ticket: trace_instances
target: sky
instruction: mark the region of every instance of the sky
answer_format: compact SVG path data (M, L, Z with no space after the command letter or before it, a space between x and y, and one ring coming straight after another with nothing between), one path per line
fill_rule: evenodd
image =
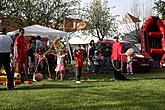
M133 1L134 1L136 0L108 0L108 7L113 7L115 6L115 8L112 8L111 11L111 12L113 16L117 15L121 15L119 17L120 20L126 12L130 12L130 9L132 8L130 8L133 3ZM87 6L91 0L82 0L81 5L81 7ZM146 4L145 7L149 6L148 5L148 1L150 0L137 0L137 2L141 3L142 4ZM165 1L165 0L162 0L164 1Z

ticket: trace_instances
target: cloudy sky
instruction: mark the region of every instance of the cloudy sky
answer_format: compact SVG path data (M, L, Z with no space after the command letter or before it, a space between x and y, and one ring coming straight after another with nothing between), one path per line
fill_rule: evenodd
M121 19L123 15L127 12L131 12L130 11L131 8L130 8L133 3L133 1L135 2L135 0L113 0L108 0L108 6L110 7L114 7L115 5L115 8L111 9L111 13L114 15L120 15L119 19L120 18ZM151 7L151 5L152 3L153 5L153 1L155 0L151 0L151 2L151 4L150 4L148 3L150 0L137 0L137 2L146 7ZM81 7L83 7L87 5L88 5L91 0L82 0ZM162 0L164 1L165 1L165 0Z

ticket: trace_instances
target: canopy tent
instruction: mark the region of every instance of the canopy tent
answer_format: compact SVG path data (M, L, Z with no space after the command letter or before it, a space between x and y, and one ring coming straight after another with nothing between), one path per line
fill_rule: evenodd
M69 43L72 44L89 44L91 40L94 40L94 42L97 42L99 39L95 37L88 33L79 32L75 32L70 35Z
M62 37L67 41L68 41L67 34L66 32L61 31L49 28L39 25L35 24L37 25L35 25L24 27L25 31L24 35L27 36L37 36L38 35L42 37L48 37L48 38L51 42L55 37L60 36L58 37ZM18 29L17 30L7 33L9 34L18 33Z
M69 45L67 33L62 31L57 30L49 28L39 25L35 24L37 25L35 25L24 27L25 31L24 35L27 36L38 36L36 35L43 37L48 37L49 41L51 42L57 37L62 37L65 41L69 50L70 57L71 55L70 49ZM18 33L18 29L16 30L8 33L6 34L11 34L9 35L16 33Z

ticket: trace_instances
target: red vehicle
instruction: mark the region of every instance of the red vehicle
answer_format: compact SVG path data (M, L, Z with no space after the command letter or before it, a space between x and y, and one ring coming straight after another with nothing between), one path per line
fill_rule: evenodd
M134 72L145 71L150 71L152 69L153 61L152 57L147 53L141 53L140 51L133 43L125 41L120 42L122 43L123 49L123 53L125 53L129 48L133 48L135 53L134 57L133 58L133 70ZM96 43L96 47L100 50L101 54L104 54L106 49L109 49L109 57L111 56L112 46L112 44L115 42L112 40L102 40L104 41L100 41ZM126 69L126 56L122 56L122 59L124 62L123 68L125 72Z

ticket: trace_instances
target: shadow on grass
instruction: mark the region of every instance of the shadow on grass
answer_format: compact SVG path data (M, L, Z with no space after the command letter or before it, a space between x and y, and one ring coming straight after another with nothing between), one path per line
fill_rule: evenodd
M155 80L160 79L164 80L165 78L165 77L163 78L134 78L130 79L130 81L139 80Z
M17 86L13 89L16 90L30 90L45 89L69 89L82 88L86 88L93 87L95 86L91 86L77 85L73 85L59 84L40 84L36 85L30 84L32 85L18 86ZM4 90L6 89L2 89L0 90Z

